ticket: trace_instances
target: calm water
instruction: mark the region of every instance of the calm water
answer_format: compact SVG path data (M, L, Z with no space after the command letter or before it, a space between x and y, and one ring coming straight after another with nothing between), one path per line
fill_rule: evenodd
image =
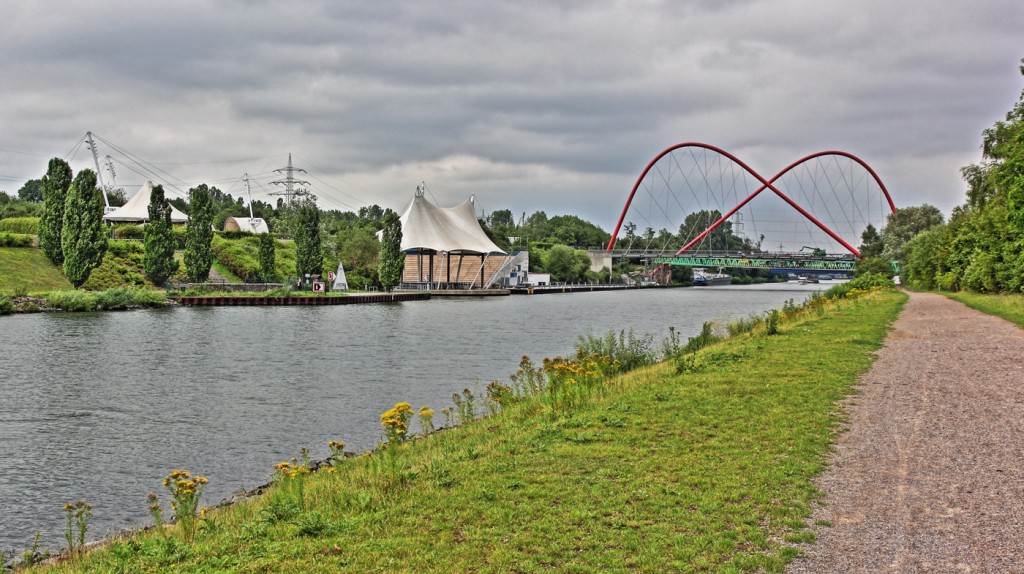
M172 469L185 468L210 478L203 502L209 506L239 490L266 483L276 462L294 457L304 445L315 458L325 458L329 440L343 440L354 450L371 449L381 438L379 414L399 401L434 407L442 423L441 407L451 406L451 394L468 387L479 393L490 379L507 380L524 353L536 359L572 352L577 334L633 328L637 334L652 333L658 345L671 325L685 338L698 333L704 320L728 321L779 306L788 299L802 300L819 286L788 284L759 287L729 287L435 300L426 302L322 307L224 308L178 308L117 313L20 315L0 318L0 548L26 548L36 530L44 532L43 546L57 548L63 543L63 503L83 498L94 505L91 538L147 523L146 494L155 490L169 507L160 480Z

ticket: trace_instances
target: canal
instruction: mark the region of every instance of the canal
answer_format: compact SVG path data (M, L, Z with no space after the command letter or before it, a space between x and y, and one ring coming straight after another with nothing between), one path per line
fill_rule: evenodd
M484 298L436 299L424 302L322 307L175 308L112 313L18 315L0 318L0 549L25 549L38 529L45 548L63 547L63 504L82 498L94 505L90 539L146 524L148 517L147 493L154 490L169 507L161 481L170 470L183 468L210 478L203 503L211 506L235 492L268 482L274 463L294 457L306 446L314 458L327 457L327 441L344 440L351 450L367 450L383 438L378 415L400 400L437 410L436 423L443 423L442 408L452 405L451 395L467 387L479 395L491 379L507 380L524 354L534 359L571 353L579 334L633 329L637 335L652 334L657 348L671 326L685 339L698 333L705 320L723 323L781 306L788 299L799 301L827 285L784 284Z

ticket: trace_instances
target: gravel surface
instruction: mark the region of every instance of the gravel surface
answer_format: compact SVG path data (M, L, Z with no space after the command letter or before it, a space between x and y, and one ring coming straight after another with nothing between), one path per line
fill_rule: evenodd
M823 505L815 510L812 522L818 542L802 547L807 556L792 561L787 573L862 572L1024 572L1024 331L1012 324L938 295L913 293L871 370L863 377L858 393L846 403L849 427L840 437L830 466L816 482L824 493Z

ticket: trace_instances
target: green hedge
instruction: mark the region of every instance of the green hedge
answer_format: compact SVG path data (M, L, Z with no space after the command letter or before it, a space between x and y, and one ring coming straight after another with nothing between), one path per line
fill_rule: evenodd
M142 240L144 237L144 230L143 226L134 224L118 224L113 227L113 235L114 239L131 239Z
M91 292L79 290L51 292L47 294L47 300L52 307L68 311L120 310L132 307L153 307L163 305L167 299L163 292L145 289L129 288L114 288L98 292Z
M0 247L32 247L34 236L29 234L9 233L0 232Z
M40 218L36 217L16 217L12 218L0 219L0 232L19 234L38 235L38 231Z

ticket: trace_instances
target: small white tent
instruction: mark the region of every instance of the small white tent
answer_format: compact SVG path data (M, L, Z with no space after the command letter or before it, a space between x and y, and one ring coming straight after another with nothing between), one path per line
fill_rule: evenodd
M148 208L154 185L152 181L148 181L128 200L125 205L103 216L103 220L113 222L145 222L149 220ZM171 205L171 223L184 223L188 221L188 216Z
M239 231L257 234L264 234L269 233L269 229L265 221L261 218L228 217L225 221L223 231Z

